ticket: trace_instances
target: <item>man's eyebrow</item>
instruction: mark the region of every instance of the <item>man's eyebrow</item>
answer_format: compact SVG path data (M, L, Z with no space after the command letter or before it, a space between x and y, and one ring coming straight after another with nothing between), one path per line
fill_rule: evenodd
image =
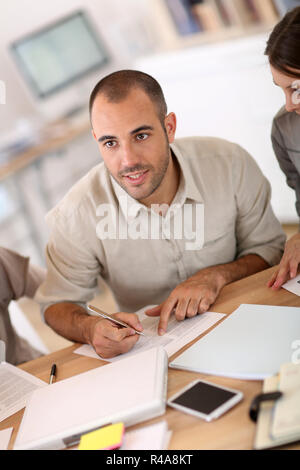
M142 131L151 130L155 129L152 126L148 125L143 125L131 131L130 134L133 135Z
M98 139L98 142L102 142L106 140L110 140L115 139L117 138L115 136L105 135L101 137Z

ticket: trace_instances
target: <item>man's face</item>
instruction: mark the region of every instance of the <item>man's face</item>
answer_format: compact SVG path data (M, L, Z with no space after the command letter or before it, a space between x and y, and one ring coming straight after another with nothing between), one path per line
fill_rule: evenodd
M297 92L300 88L300 79L294 78L284 74L276 69L271 64L271 71L273 76L273 80L276 85L282 88L285 95L286 101L286 110L289 112L295 112L300 115L300 98L299 91ZM291 69L291 73L295 72L299 74L300 70L295 70Z
M169 145L174 139L175 130L168 122L175 118L171 114L165 118L166 130L162 125L159 118L157 109L146 93L139 89L131 91L125 99L118 103L110 103L105 96L101 94L95 100L92 113L92 118L94 137L98 141L100 152L107 169L119 185L132 197L137 200L142 201L152 195L163 183L166 176L171 156Z

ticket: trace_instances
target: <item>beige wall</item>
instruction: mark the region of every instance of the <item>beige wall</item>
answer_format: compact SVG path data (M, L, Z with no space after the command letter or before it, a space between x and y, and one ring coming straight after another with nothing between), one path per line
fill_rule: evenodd
M152 41L150 29L148 28L147 11L149 4L147 0L53 0L49 1L41 0L0 0L0 16L1 20L0 35L0 80L4 80L6 87L6 105L0 105L0 136L13 128L19 118L26 117L35 111L37 105L20 76L10 55L8 46L13 41L34 30L75 10L84 8L89 13L105 42L113 58L112 68L121 68L128 65L133 57L142 52L150 46Z

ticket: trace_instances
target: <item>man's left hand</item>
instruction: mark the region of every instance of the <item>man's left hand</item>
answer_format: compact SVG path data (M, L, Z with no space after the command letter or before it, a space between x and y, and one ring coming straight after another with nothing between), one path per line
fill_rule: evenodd
M158 334L162 335L166 332L169 318L174 308L177 321L179 321L196 316L197 314L206 312L215 301L219 293L226 283L224 278L221 273L222 269L218 269L218 266L208 268L204 269L180 284L175 288L164 302L154 308L144 311L149 316L160 316L158 328Z

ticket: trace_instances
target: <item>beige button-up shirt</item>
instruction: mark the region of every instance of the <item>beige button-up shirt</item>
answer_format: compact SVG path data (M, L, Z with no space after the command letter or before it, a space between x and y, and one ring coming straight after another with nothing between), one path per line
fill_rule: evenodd
M277 264L282 256L285 238L279 222L275 217L270 204L270 186L255 162L246 151L237 145L220 139L195 137L176 140L171 147L180 167L181 173L179 188L170 208L161 217L156 208L147 208L129 196L111 177L103 163L94 168L70 190L64 198L47 216L51 231L50 239L46 250L48 273L45 283L40 287L36 299L45 307L65 300L84 304L94 296L99 275L107 282L112 291L120 311L133 312L147 305L162 303L177 285L205 267L231 262L247 254L258 254L271 265Z

